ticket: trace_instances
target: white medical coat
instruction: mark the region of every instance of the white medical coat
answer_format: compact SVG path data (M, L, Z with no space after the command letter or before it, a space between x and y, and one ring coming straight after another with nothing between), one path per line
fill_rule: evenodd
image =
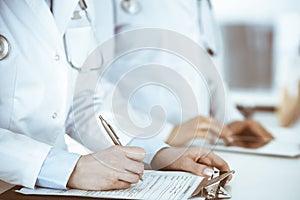
M1 0L0 5L0 34L5 36L8 40L11 48L9 56L0 62L0 176L4 181L29 187L33 187L44 160L52 147L65 148L64 137L66 131L65 125L72 101L73 85L77 72L69 66L66 60L62 38L74 9L77 5L77 0L55 1L53 13L54 19L44 0ZM90 8L94 18L93 22L98 32L97 36L102 39L109 37L113 34L113 22L111 1L94 1L97 12L93 12L92 7Z

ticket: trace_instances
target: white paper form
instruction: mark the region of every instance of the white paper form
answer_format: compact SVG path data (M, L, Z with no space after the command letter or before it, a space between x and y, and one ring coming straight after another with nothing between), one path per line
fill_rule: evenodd
M71 190L56 190L43 188L39 188L33 189L23 188L17 191L18 192L23 194L40 195L52 195L73 196L77 196L99 198L105 198L128 199L152 199L167 200L171 199L176 200L188 199L199 184L203 178L198 176L193 175L189 173L183 172L173 171L175 172L169 172L146 170L143 177L144 180L139 182L128 189L123 190L101 191L92 191L69 189Z

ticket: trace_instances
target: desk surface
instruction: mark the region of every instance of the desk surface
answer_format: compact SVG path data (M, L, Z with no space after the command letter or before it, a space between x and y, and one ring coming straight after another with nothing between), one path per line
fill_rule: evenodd
M0 194L12 187L14 186L9 184L8 184L0 180Z
M299 193L298 195L300 175L299 168L300 170L300 158L296 159L260 156L234 153L218 153L218 154L230 163L231 168L236 170L236 172L233 179L227 188L231 195L233 200L237 200L269 199L276 200L285 199L294 200L299 199Z
M294 200L299 199L300 170L300 158L286 158L263 156L245 154L222 152L215 152L229 162L232 169L236 170L236 173L233 179L227 187L232 195L232 200L240 200L267 199L278 200L283 199ZM273 114L267 113L258 113L253 117L256 119L267 125L272 125L276 126L277 120ZM298 133L300 142L300 122L290 129ZM0 193L12 186L11 185L7 185L0 182Z

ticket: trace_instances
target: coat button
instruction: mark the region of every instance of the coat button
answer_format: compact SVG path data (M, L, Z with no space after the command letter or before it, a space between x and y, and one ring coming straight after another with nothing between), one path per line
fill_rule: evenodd
M56 119L58 114L55 112L52 114L52 118L55 119Z
M55 61L59 61L60 59L60 58L59 54L55 54L54 59Z
M4 36L0 34L0 60L4 60L9 54L10 50L10 46L8 41Z

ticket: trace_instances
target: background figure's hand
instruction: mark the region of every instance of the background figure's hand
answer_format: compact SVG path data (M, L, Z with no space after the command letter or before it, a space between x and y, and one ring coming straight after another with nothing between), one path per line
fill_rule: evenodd
M199 147L182 148L170 147L171 148L166 148L159 151L153 159L151 165L153 169L172 170L178 170L190 172L194 174L206 177L210 177L214 171L213 169L214 167L222 171L231 171L227 163L223 159L216 155L212 152Z
M227 133L221 135L221 136L225 141L227 145L233 146L238 146L248 148L258 148L262 146L263 146L275 138L258 122L253 120L245 120L243 121L236 121L231 123L227 125L230 131L226 132Z
M136 147L131 147L113 146L103 151L87 155L81 156L75 167L75 168L70 177L67 186L71 188L83 189L90 190L99 190L122 189L129 188L131 184L137 183L143 173L144 167L143 160L146 154L142 148Z
M288 90L289 89L285 88L284 89L281 101L277 111L279 117L280 125L283 126L288 126L295 122L300 115L300 82L299 80L298 87L298 93L296 96L290 95Z
M207 118L202 116L198 116L182 124L175 126L166 142L167 143L172 146L182 146L196 138L204 138L208 140L212 143L214 142L215 138L219 136L220 134L224 135L228 135L230 133L226 133L229 131L227 127L222 125L220 122L212 118Z

